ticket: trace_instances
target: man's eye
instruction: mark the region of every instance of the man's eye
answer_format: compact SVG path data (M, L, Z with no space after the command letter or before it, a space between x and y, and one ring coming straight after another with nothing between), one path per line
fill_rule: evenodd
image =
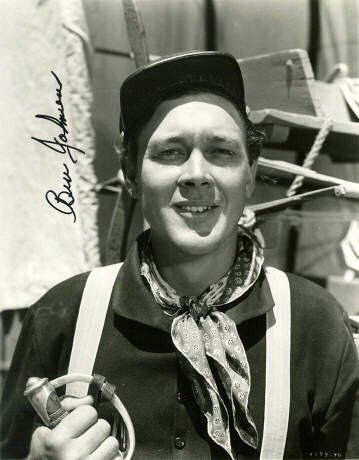
M186 153L179 149L165 149L165 150L158 152L156 156L165 159L171 159L183 156Z
M235 155L235 154L236 153L231 150L223 148L215 148L213 151L213 153L218 155L231 157Z
M180 153L181 152L177 149L167 149L161 152L161 153L165 155L171 155Z

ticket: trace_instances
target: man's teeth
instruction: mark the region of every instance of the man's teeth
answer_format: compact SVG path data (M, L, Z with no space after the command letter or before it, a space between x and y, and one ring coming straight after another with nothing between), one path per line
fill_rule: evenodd
M213 208L211 207L213 206L181 206L181 209L190 212L202 212L206 211Z

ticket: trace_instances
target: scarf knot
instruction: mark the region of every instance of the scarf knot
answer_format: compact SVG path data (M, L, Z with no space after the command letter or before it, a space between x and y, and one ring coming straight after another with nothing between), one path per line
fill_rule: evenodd
M205 318L212 312L216 310L216 309L213 305L209 305L204 301L194 296L182 296L179 301L181 306L183 310L188 311L189 314L198 325L201 318Z

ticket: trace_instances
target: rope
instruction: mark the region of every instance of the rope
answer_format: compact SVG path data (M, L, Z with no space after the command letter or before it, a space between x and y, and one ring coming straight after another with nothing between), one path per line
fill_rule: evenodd
M322 146L326 139L330 131L333 124L333 121L329 115L325 117L323 124L318 133L312 146L303 163L303 167L310 169L314 163L321 150ZM289 197L295 195L297 191L303 184L304 180L304 176L300 175L297 175L290 186L286 194Z

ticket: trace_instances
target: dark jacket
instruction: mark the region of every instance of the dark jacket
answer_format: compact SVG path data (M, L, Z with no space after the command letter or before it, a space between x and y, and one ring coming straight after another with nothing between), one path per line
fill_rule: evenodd
M192 397L190 388L178 365L170 335L171 318L163 314L140 276L138 252L136 244L130 252L116 280L94 369L96 373L103 375L117 387L117 393L127 408L134 424L136 435L136 447L134 459L227 459L230 458L210 441L206 432L206 424ZM359 430L359 419L352 416L358 384L357 355L345 313L331 296L321 288L306 280L289 274L292 315L291 348L291 395L289 423L285 452L287 458L315 457L332 458L344 457L346 449L348 458L359 458L359 444L356 434ZM23 396L26 380L31 376L54 378L67 373L75 325L82 293L88 273L74 277L54 287L29 309L15 353L4 391L1 434L2 458L19 458L27 455L35 417L32 409ZM265 387L266 329L266 312L274 306L266 277L262 272L257 282L239 301L230 305L226 312L237 324L239 334L245 347L250 367L252 384L249 401L249 408L258 430L260 443L258 451L246 446L235 437L235 444L240 458L259 458L263 428ZM105 404L100 411L108 412Z

